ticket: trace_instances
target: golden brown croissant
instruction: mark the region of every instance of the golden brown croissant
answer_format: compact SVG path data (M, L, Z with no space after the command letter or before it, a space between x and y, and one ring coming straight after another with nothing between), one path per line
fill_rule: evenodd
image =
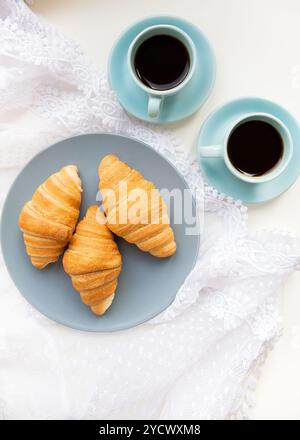
M121 255L115 242L113 235L106 225L106 220L104 215L95 204L88 208L86 215L78 224L68 248L63 257L63 262L64 270L71 276L73 287L80 293L81 299L95 314L100 315L104 314L113 301L121 268Z
M31 259L32 264L38 269L42 269L48 264L56 261L63 252L64 248L70 240L74 231L78 219L81 200L81 182L76 165L69 165L49 177L37 188L30 201L26 203L21 212L19 218L19 226L23 234L25 244L27 253Z
M137 171L131 168L117 157L113 155L108 155L102 159L98 169L100 181L99 188L102 194L103 200L103 206L107 219L107 226L117 235L122 237L129 242L135 244L143 251L148 252L154 256L159 257L167 257L175 253L176 247L173 230L170 226L166 205L158 191L152 183L148 181Z

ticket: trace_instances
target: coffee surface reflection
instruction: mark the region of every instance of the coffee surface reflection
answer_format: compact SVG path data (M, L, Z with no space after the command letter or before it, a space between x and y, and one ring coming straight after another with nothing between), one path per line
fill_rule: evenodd
M273 169L281 159L283 155L283 142L281 136L275 128L270 124L266 122L258 120L252 120L239 124L232 132L228 141L228 157L233 166L239 171L253 177L264 175Z
M134 65L138 78L148 87L154 90L162 91L171 89L179 85L188 75L190 67L190 59L188 50L180 40L172 36L163 34L153 36L145 40L137 49L134 60Z

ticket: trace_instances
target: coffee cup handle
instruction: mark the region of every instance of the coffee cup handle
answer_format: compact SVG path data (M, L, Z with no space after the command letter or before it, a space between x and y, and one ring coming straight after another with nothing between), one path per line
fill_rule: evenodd
M208 146L202 146L199 148L199 152L201 157L210 158L222 157L223 155L223 146L221 145L212 145Z
M155 118L159 115L162 102L162 97L157 96L149 95L148 106L148 114L151 118Z

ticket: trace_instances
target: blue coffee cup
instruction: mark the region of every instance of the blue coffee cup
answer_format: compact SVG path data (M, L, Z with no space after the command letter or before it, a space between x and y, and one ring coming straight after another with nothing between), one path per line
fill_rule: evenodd
M286 169L291 160L293 153L293 142L292 137L288 128L279 118L267 113L249 113L232 122L225 133L223 140L220 144L216 145L199 146L199 153L202 158L221 158L230 172L239 179L248 183L261 183L273 180L274 179L283 173ZM282 156L276 165L263 175L253 176L244 173L236 168L231 161L228 152L228 145L230 137L233 132L238 126L249 121L261 121L270 124L279 134L282 140L283 148Z
M130 45L128 52L128 68L133 79L139 88L148 94L148 113L150 117L154 118L158 117L162 107L164 99L169 96L173 96L186 87L194 74L196 62L196 48L191 38L186 33L176 26L170 25L154 25L145 29L136 36ZM135 56L138 49L144 41L156 35L167 35L176 38L184 45L188 52L190 61L189 70L184 79L177 85L166 90L154 90L143 83L137 74L135 66Z

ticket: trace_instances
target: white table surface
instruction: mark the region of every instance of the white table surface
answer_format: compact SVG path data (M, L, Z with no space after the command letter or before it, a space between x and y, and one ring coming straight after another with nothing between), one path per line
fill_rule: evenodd
M217 79L212 95L204 107L189 119L170 126L181 139L187 151L192 151L195 147L195 141L203 119L217 106L233 98L243 95L252 95L261 96L275 100L285 106L300 119L300 0L148 0L34 0L32 8L57 26L64 33L78 42L89 58L101 68L105 68L110 48L121 31L131 23L147 15L169 14L180 16L193 22L201 28L213 45L217 60ZM284 332L282 337L268 357L256 393L256 404L251 413L253 419L300 419L300 272L290 277L283 291L282 308ZM254 206L249 208L249 225L251 229L262 228L283 228L300 234L300 179L292 188L278 199L261 206Z

